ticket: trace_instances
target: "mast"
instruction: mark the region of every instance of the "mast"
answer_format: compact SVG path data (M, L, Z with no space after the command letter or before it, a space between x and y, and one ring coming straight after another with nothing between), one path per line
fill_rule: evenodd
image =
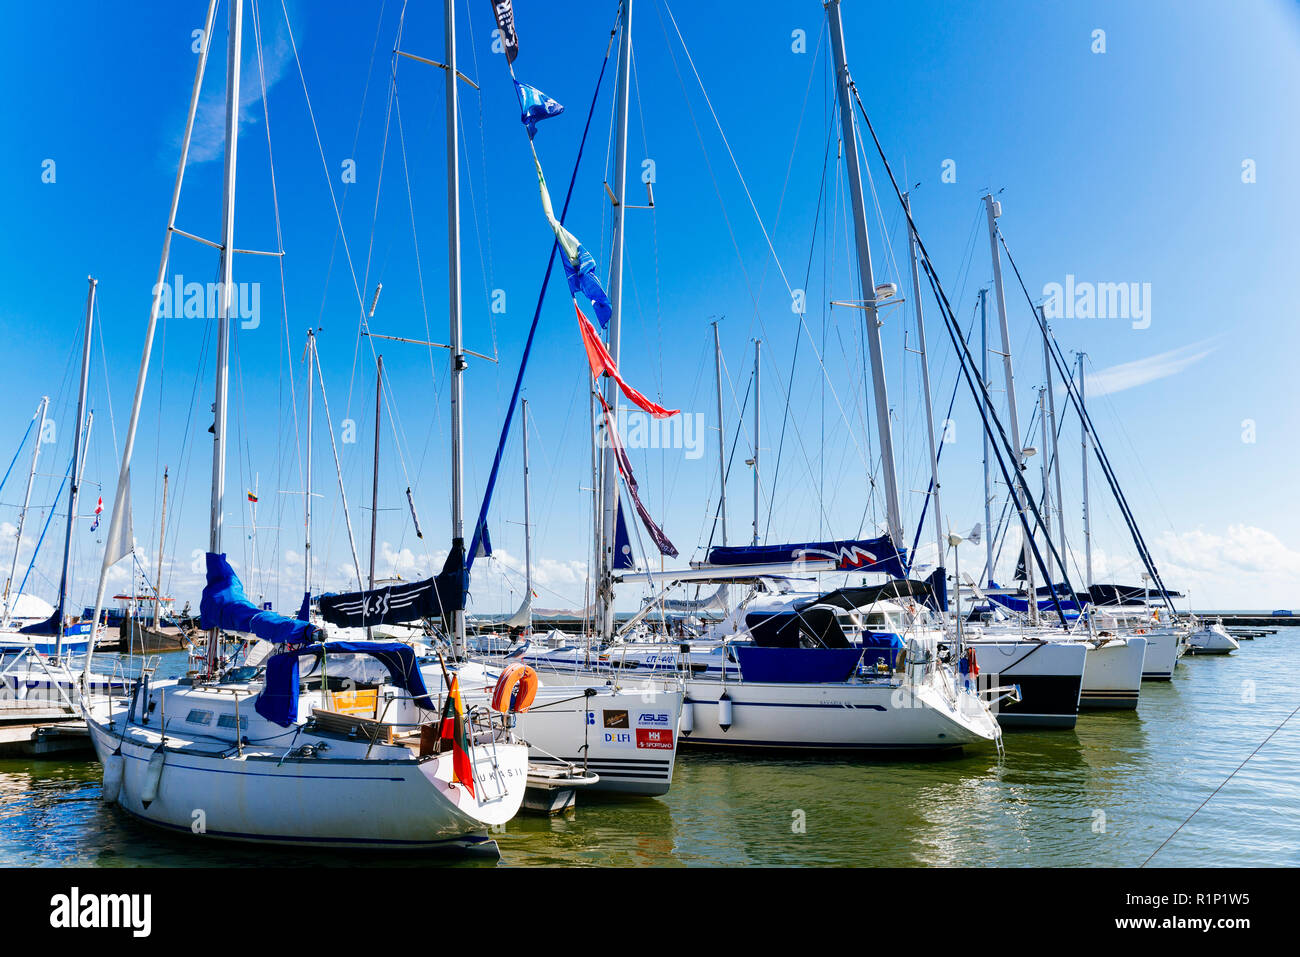
M989 464L989 432L985 428L982 432L983 440L983 472L986 556L985 584L990 586L993 576L993 530L991 524L991 508L992 494ZM980 374L983 387L981 391L981 402L988 413L987 398L989 394L987 297L987 289L982 287L979 291L979 299L981 322L981 369Z
M234 222L239 116L242 18L243 0L230 0L226 94L225 147L220 265L221 284L219 292L216 373L213 434L213 455L209 553L222 553L226 457L226 421L229 381L229 320L233 290ZM221 630L213 628L208 635L206 671L209 677L217 673Z
M1090 445L1090 435L1086 419L1081 414L1082 492L1082 509L1085 552L1085 572L1086 576L1085 587L1089 588L1094 584L1091 543L1090 510L1088 484L1088 465ZM1087 353L1077 352L1078 370L1078 388L1080 409L1084 409L1084 387L1085 383L1084 360Z
M1011 345L998 245L996 220L1001 214L1001 204L994 201L991 192L984 196L993 270L993 275L1001 336L1003 365L1009 411L1009 424L1014 447L1016 478L1011 491L1015 505L1023 520L1025 508L1020 486L1020 478L1025 467L1025 459L1022 435L1020 431L1011 352ZM1038 622L1038 610L1032 551L1029 541L1029 526L1025 522L1022 548L1028 596L1029 620L1035 626Z
M1038 308L1044 333L1044 356L1046 389L1051 439L1051 454L1053 459L1060 552L1063 580L1068 577L1068 572L1064 565L1066 561L1066 548L1064 508L1061 473L1061 464L1059 452L1052 366L1048 336L1049 332L1044 309L1040 304Z
M938 475L938 455L936 441L928 359L919 275L915 231L909 226L909 256L922 371L922 381L929 445L934 501L934 519L937 549L937 565L942 577L945 561L945 540L940 503L940 485ZM910 225L911 221L910 199L908 193L903 193L903 203Z
M616 365L620 359L621 330L622 270L625 235L625 195L630 76L632 0L622 0L620 8L620 41L615 106L615 136L613 205L609 295L612 313L609 325L608 350ZM613 638L614 622L613 586L612 577L616 536L618 493L618 471L614 456L611 437L607 435L602 452L601 499L601 530L600 576L598 587L599 628L603 643ZM605 377L604 398L614 422L618 421L619 391L612 377Z
M1042 505L1041 510L1043 518L1041 528L1045 541L1050 541L1050 519L1052 508L1049 483L1050 478L1049 447L1049 427L1047 409L1046 386L1039 388L1038 407L1041 437L1041 467L1042 489L1041 497ZM1053 587L1051 557L1050 553L1044 556L1047 568L1048 586ZM1065 570L1062 566L1061 571L1064 578Z
M721 352L718 320L714 320L712 324L715 344L715 376L717 400L718 442L718 458L720 497L719 508L721 524L721 545L725 547L728 543L726 492L725 427L722 384ZM724 607L729 607L729 587L724 583L719 587Z
M304 517L304 594L309 597L311 590L312 509L312 489L313 485L312 466L312 435L314 414L314 387L315 337L313 328L307 331L308 388L307 402L306 449L306 479ZM311 603L308 599L308 610Z
M602 544L602 514L599 503L603 487L600 478L600 464L598 450L602 447L599 438L601 434L596 423L594 395L588 393L589 424L591 435L591 488L592 528L593 534L590 571L584 587L584 606L583 610L584 628L587 632L589 651L590 633L600 629L599 608L597 597L600 588ZM588 608L592 611L591 623L587 623Z
M376 585L377 516L378 512L380 437L382 401L383 356L378 354L376 361L377 379L376 384L374 442L372 477L372 498L369 561L368 588L373 590ZM373 628L367 623L367 636L372 638Z
M875 289L867 227L866 212L857 147L857 132L851 92L853 85L847 65L839 0L830 0L826 5L838 91L841 131L847 167L856 241L856 256L864 311L865 333L869 347L878 435L881 453L881 465L884 481L889 536L897 547L904 547L892 434Z
M522 418L523 430L522 434L523 454L524 504L526 594L525 605L529 610L529 618L526 628L526 633L531 633L531 603L533 592L533 586L531 572L531 535L528 433L529 420L528 413L528 399L522 399Z
M163 560L165 536L165 528L168 492L169 476L168 469L165 465L164 471L161 509L160 514L160 527L158 553L154 594L154 604L153 627L155 631L159 629L160 625L162 564Z
M203 78L207 64L217 0L209 0L180 153L157 276L131 411L119 472L116 500L112 509L107 544L115 543L120 535L129 507L129 473L155 333L163 296L170 294L165 281L171 244ZM101 565L92 617L91 634L82 674L83 686L89 683L97 628L107 585L108 570L121 558L106 547Z
M753 532L752 545L757 546L759 541L760 487L760 431L761 425L760 406L761 340L755 338L754 381L755 402L754 409L754 453L752 461L753 469Z
M712 322L715 344L715 375L717 396L719 472L720 494L721 543L725 547L728 541L726 499L726 472L721 357L721 353L718 320Z
M459 112L457 82L456 19L456 0L445 0L445 48L447 176L450 350L450 404L452 453L451 472L453 553L464 551L463 428L463 372L467 366L462 342L460 226L459 163ZM465 617L463 608L457 607L453 614L452 657L458 660L465 655ZM463 605L463 591L456 604Z
M41 447L49 400L47 395L41 399L38 408L39 425L36 433L29 475L24 500L17 527L13 557L9 577L5 587L4 620L6 625L11 621L13 607L19 596L12 591L23 533Z
M75 427L74 446L64 551L57 604L56 659L61 656L63 639L65 634L64 614L67 591L72 534L75 518L79 492L82 443L82 433L88 384L90 355L92 340L94 302L97 280L89 276L84 330L82 364Z

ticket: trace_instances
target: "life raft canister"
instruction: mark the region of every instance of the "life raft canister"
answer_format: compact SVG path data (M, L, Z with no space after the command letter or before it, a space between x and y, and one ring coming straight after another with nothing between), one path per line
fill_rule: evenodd
M507 667L500 675L496 683L491 700L491 707L501 713L522 713L528 711L534 700L539 683L536 671L527 665L516 663Z

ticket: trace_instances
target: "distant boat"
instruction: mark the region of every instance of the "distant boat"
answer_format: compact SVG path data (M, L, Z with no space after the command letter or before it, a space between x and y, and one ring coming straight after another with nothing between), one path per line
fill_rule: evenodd
M1293 616L1294 612L1289 609L1276 609L1271 612L1272 616Z

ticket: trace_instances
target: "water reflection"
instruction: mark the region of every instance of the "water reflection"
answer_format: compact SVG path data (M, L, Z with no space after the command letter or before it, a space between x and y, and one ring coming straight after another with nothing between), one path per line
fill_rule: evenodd
M291 866L518 866L865 865L1136 866L1177 832L1151 863L1168 866L1300 864L1300 718L1285 727L1225 786L1224 781L1300 702L1300 685L1290 637L1281 635L1253 641L1232 657L1184 660L1173 682L1144 684L1137 712L1087 712L1073 731L1008 731L1005 758L988 752L936 761L847 759L684 750L679 757L673 789L664 798L610 800L582 794L575 812L559 817L520 816L495 835L501 857L464 860L440 855L285 849L207 841L157 830L100 801L100 768L94 761L0 761L0 865L264 866L268 861ZM184 654L169 656L165 668L184 671ZM1179 831L1179 826L1222 784L1222 790Z

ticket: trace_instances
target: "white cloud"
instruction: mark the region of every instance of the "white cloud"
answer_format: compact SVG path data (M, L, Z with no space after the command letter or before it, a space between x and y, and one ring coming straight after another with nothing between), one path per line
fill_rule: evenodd
M1189 594L1193 608L1270 609L1274 607L1290 607L1300 602L1300 551L1293 549L1271 532L1255 526L1236 524L1228 526L1224 535L1199 528L1179 534L1168 531L1157 539L1155 550L1159 569L1168 586Z
M1116 365L1086 375L1085 398L1117 393L1177 374L1214 352L1211 339L1137 360ZM1063 385L1058 391L1064 395Z

